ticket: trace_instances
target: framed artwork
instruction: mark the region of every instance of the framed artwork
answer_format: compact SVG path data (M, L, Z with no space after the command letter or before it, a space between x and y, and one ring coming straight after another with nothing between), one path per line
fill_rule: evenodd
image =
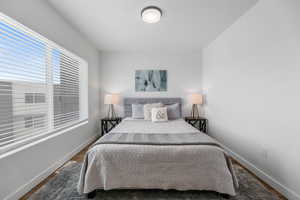
M154 92L159 91L157 92L163 91L167 91L167 70L136 70L135 73L135 91L138 92Z

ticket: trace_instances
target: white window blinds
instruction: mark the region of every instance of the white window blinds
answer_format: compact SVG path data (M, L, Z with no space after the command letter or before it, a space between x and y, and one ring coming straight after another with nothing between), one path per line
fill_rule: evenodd
M58 50L54 49L52 53L53 65L53 97L54 103L53 101L54 107L54 127L56 128L61 126L71 121L75 121L79 119L80 115L79 110L79 64L80 64L77 60L62 53Z
M54 43L20 24L1 13L0 14L0 153L9 146L13 146L27 144L35 139L47 136L63 128L72 126L81 122L87 121L88 116L87 110L88 103L87 96L87 63L79 57L71 53Z

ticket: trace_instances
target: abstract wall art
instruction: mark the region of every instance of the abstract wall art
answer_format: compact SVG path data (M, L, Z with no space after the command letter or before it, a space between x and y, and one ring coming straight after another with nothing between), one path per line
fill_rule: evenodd
M135 91L138 92L154 92L159 91L157 92L163 91L167 91L167 70L136 70L135 73Z

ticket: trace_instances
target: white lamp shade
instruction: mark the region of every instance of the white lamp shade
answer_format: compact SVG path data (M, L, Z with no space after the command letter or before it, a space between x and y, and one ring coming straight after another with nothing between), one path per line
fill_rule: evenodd
M105 104L119 104L120 99L118 94L107 94L106 96L105 94L104 103Z
M202 104L203 103L203 99L201 94L191 94L190 96L190 100L192 104Z

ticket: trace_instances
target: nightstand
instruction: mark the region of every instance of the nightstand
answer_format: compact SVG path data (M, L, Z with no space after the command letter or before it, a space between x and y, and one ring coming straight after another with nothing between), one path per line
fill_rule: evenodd
M101 121L101 126L102 136L110 131L122 121L122 118L118 117L116 118L102 118Z
M185 121L194 127L198 129L198 130L207 134L207 126L208 120L206 118L198 117L200 118L185 117L185 119L184 117Z

